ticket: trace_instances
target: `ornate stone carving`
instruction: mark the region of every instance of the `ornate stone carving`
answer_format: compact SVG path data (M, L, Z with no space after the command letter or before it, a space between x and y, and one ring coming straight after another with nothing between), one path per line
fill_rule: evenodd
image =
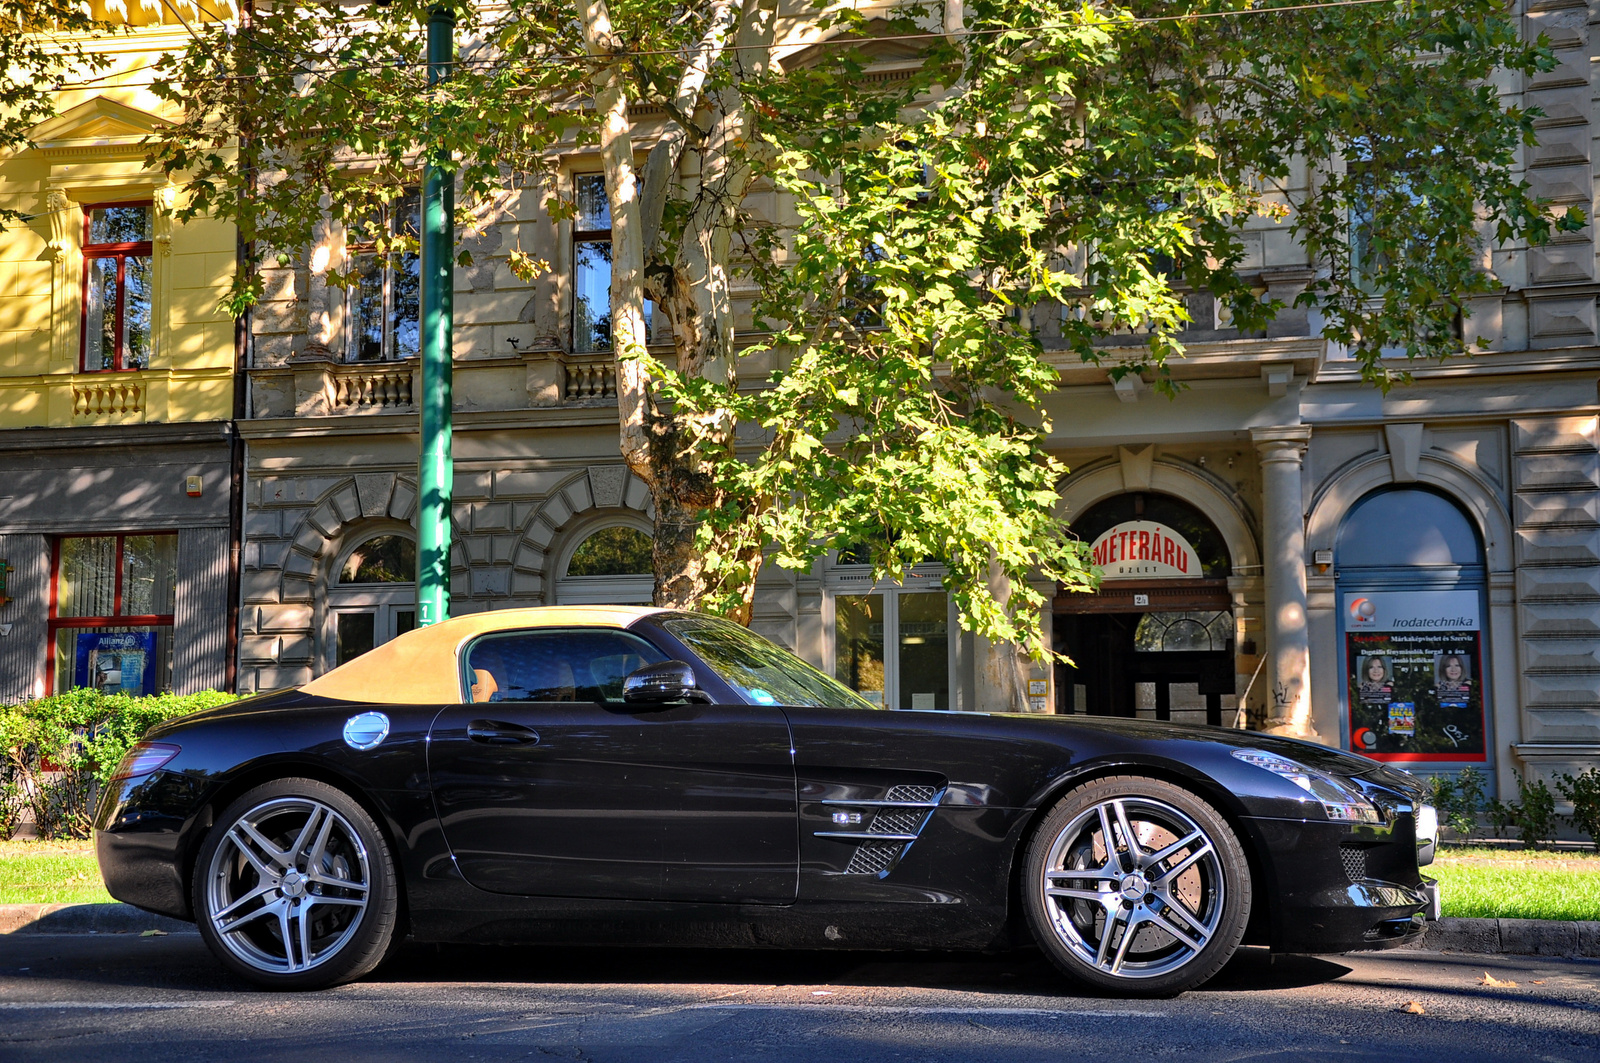
M69 215L74 213L71 209L72 205L64 189L51 188L45 193L45 203L50 222L51 237L48 246L48 253L51 259L57 259L71 250L73 242Z

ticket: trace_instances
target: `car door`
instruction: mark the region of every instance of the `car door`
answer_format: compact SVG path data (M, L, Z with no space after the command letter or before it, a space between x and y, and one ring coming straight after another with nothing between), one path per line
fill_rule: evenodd
M480 637L464 650L465 704L445 708L432 727L429 750L430 780L443 831L466 881L487 891L525 895L738 903L790 903L796 895L798 869L797 812L792 751L786 718L777 707L723 704L629 705L622 700L622 679L637 667L667 659L664 653L636 634L601 627L518 631Z

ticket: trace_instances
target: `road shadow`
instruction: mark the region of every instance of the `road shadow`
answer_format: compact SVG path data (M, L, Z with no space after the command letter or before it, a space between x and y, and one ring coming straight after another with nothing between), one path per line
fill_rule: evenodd
M553 982L578 984L696 985L829 985L858 987L937 988L1013 996L1090 997L1098 995L1062 976L1040 952L1030 949L1000 954L653 948L425 945L406 947L370 980L382 982ZM1325 957L1274 956L1262 948L1243 948L1213 980L1196 992L1233 992L1293 989L1335 981L1351 969Z
M1034 949L999 954L723 949L450 945L407 945L363 984L484 984L817 986L939 989L997 996L1050 999L1095 998L1097 994L1068 980ZM85 985L119 985L182 991L255 992L251 986L227 972L210 954L197 934L190 933L148 938L131 934L8 935L0 962L0 977L25 972L28 979ZM1269 955L1263 948L1242 949L1213 981L1195 992L1203 994L1288 990L1334 981L1351 971L1331 958Z

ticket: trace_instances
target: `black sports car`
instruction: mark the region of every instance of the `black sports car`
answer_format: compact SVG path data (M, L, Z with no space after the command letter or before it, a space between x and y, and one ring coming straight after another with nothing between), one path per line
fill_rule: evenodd
M1033 941L1068 975L1113 994L1166 995L1204 983L1244 941L1292 952L1337 952L1399 945L1419 932L1431 885L1418 871L1432 856L1437 821L1414 778L1348 753L1260 734L1121 719L883 710L748 629L700 614L622 607L552 607L472 615L409 633L298 689L259 696L159 726L128 754L97 811L97 856L110 893L144 909L195 921L219 960L246 979L274 988L325 987L370 973L401 939L430 942L550 941L792 947L985 949Z

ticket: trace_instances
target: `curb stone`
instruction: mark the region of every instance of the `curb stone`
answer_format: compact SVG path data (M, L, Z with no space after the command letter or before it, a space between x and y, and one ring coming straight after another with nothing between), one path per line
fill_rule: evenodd
M1560 921L1476 918L1444 918L1429 924L1423 939L1403 951L1445 951L1485 954L1508 954L1600 958L1600 921ZM149 913L125 904L24 904L0 905L0 933L47 934L137 933L156 929L171 934L197 934L194 924Z
M1447 917L1428 924L1424 937L1415 944L1405 947L1406 951L1422 950L1490 954L1507 954L1593 958L1600 957L1600 921L1565 921L1498 918L1461 918Z
M198 933L192 923L146 912L129 905L118 903L97 904L20 904L0 905L0 934L60 934L139 933L149 930L157 930L171 934Z

